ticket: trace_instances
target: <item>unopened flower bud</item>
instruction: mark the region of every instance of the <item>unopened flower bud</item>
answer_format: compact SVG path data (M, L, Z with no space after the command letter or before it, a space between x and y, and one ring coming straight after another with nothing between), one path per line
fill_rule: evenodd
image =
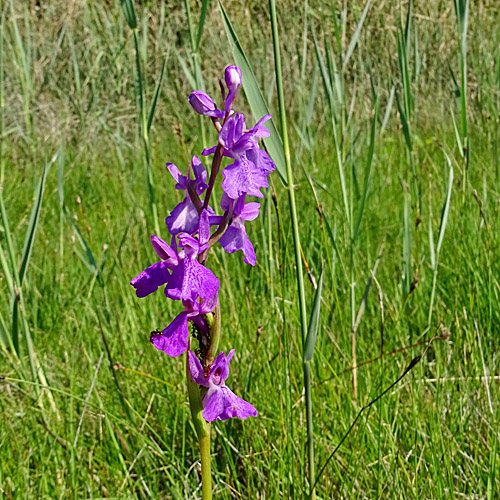
M240 68L234 65L230 65L225 70L225 80L229 93L236 91L241 85L242 77Z
M225 80L229 93L225 100L225 108L226 112L230 111L232 103L236 96L238 88L241 86L242 76L240 68L234 65L230 65L225 70Z
M223 110L218 110L214 102L206 93L202 91L197 90L192 92L188 99L191 105L196 112L202 115L207 116L218 118L223 118L225 114Z

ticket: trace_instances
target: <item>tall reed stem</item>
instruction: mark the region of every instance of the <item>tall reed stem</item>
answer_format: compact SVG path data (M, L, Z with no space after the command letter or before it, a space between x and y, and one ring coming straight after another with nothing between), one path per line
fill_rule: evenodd
M287 132L287 126L281 67L281 62L277 18L275 0L269 0L275 61L275 69L279 106L282 137L286 168L287 187L292 225L296 270L296 275L298 290L302 339L304 348L308 330L304 282L302 268L301 251L299 231L294 188L294 183L291 162L291 158ZM314 443L312 413L312 393L310 364L304 362L303 370L304 374L304 383L306 406L307 438L307 445L309 468L310 499L315 499L315 491L313 486L315 482L314 455Z

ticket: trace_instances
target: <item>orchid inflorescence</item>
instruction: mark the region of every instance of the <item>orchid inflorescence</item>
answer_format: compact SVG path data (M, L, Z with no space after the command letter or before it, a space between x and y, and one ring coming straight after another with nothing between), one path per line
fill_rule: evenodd
M205 266L209 250L218 242L229 254L242 250L245 263L255 265L257 256L245 230L245 222L253 220L258 216L260 205L255 202L246 203L247 195L262 198L261 188L269 187L267 177L276 167L266 152L258 147L258 139L270 136L264 124L272 115L262 117L253 128L247 129L244 115L233 111L232 106L241 83L241 69L233 65L225 68L225 81L227 92L221 82L223 109L217 109L215 102L204 92L196 90L189 97L189 102L197 113L210 117L218 133L218 145L202 151L202 156L213 155L210 178L199 156L193 156L184 176L175 164L167 163L167 168L176 182L175 189L184 192L184 197L165 220L171 236L170 245L156 235L150 236L153 248L161 260L150 266L131 281L138 297L144 297L165 285L164 291L167 298L182 302L183 309L161 333L153 332L150 339L155 348L175 358L187 351L190 378L203 389L203 417L206 421L223 420L236 416L243 419L257 415L256 408L236 395L224 384L229 374L229 365L234 353L234 349L226 356L223 351L215 358L220 335L219 279ZM222 170L222 196L220 205L224 215L217 215L209 203L224 156L234 160ZM189 324L192 332L191 337L199 341L199 350L190 351Z

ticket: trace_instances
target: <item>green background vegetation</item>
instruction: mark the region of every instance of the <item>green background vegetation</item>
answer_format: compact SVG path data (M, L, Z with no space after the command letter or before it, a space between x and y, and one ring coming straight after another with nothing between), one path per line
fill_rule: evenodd
M311 367L317 498L499 498L498 330L499 321L500 11L497 1L368 2L293 1L277 3L283 79L303 259L309 316L317 283L324 268L319 327ZM138 55L142 72L138 86L134 39L119 2L1 1L1 95L0 346L0 494L7 498L195 498L200 495L197 445L187 403L182 359L169 359L150 346L149 331L166 326L179 308L159 294L138 300L128 282L156 258L148 240L157 223L164 238L168 235L162 220L179 200L164 164L169 161L183 168L191 156L216 140L213 129L190 109L186 96L201 83L215 97L224 67L235 62L218 4L209 2L198 51L192 54L202 10L197 2L186 2L136 2ZM259 409L259 418L213 425L213 473L215 498L298 499L309 491L301 327L288 196L278 175L274 174L258 220L246 225L258 257L257 267L243 266L243 256L212 252L208 265L221 278L222 350L237 348L228 385ZM270 16L267 2L234 0L223 3L279 129ZM419 354L423 358L404 379L364 413L328 464L327 460L362 408L390 386ZM144 137L144 123L158 87L160 91L150 132ZM352 331L356 331L357 395L353 393ZM154 187L158 218L153 218L149 181ZM250 111L242 92L237 105Z

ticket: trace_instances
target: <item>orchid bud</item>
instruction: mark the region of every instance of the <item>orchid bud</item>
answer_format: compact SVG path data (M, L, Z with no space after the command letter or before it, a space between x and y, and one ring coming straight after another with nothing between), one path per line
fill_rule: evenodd
M232 103L236 95L238 89L241 85L242 80L242 76L240 68L234 65L230 65L225 70L225 80L229 93L225 100L225 108L226 112L230 111Z
M202 115L217 118L224 118L225 113L221 110L218 110L214 102L206 93L202 91L197 90L192 92L188 99L190 104L196 112Z
M239 67L234 65L230 66L225 69L225 80L229 93L236 91L241 85L242 77L241 71Z

